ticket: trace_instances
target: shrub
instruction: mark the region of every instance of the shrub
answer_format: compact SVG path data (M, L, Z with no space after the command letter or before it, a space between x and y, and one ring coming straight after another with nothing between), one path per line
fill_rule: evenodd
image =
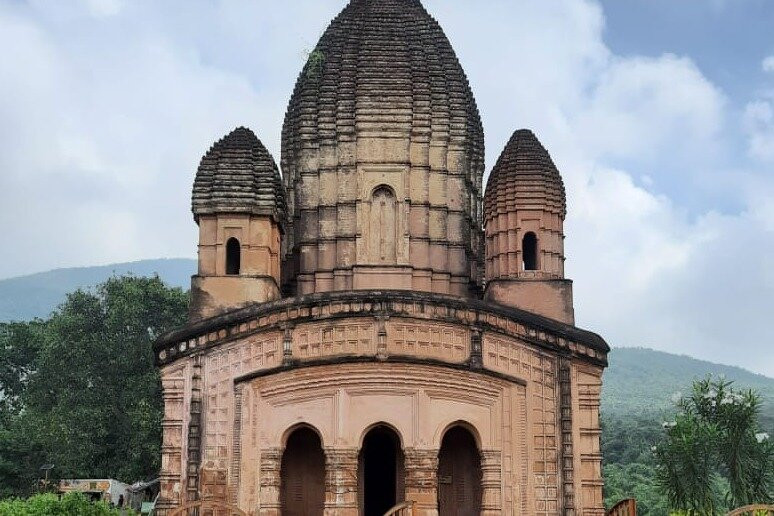
M104 502L93 502L80 493L69 493L60 497L54 494L47 493L33 496L27 499L13 499L0 501L0 516L71 516L75 515L82 516L121 516L135 514L132 512L123 512L119 509L112 507Z

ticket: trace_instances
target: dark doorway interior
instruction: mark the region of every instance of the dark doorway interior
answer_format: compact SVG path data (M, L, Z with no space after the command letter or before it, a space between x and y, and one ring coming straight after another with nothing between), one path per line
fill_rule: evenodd
M325 492L325 460L319 436L312 430L308 428L300 428L292 433L288 440L282 459L281 468L281 500L283 516L321 516L324 510Z
M438 484L439 516L473 516L480 514L481 496L481 474L480 457L475 440L469 431L462 427L454 427L445 434L439 456Z
M391 508L404 499L403 475L404 461L398 437L393 431L385 427L376 427L366 435L360 455L360 462L359 467L360 477L359 481L360 493L361 514L365 516L382 516Z

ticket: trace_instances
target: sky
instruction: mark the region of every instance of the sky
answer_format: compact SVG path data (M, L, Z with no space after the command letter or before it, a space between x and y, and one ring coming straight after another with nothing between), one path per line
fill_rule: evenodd
M774 339L767 323L774 315L774 36L774 3L769 0L424 0L424 4L445 29L465 69L480 108L486 135L488 171L516 128L533 128L562 171L568 193L569 212L565 227L568 277L573 278L577 324L602 334L612 346L644 346L740 366L774 377ZM195 257L197 234L190 212L190 189L199 160L213 142L241 124L254 130L279 162L279 138L284 111L304 60L329 22L347 4L345 0L42 0L0 0L0 279L59 267L93 265L161 257Z

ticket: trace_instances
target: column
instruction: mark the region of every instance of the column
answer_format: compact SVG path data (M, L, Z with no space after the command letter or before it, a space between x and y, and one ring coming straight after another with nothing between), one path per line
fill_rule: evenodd
M434 449L428 450L423 450L408 448L404 450L406 474L405 480L406 500L413 500L417 502L416 511L416 516L437 516L438 512L437 488L438 450Z
M326 493L325 500L325 516L358 516L358 449L354 448L339 449L325 448L326 473L325 488Z
M260 516L280 516L281 510L280 490L281 486L281 468L282 448L269 448L262 451L260 462Z

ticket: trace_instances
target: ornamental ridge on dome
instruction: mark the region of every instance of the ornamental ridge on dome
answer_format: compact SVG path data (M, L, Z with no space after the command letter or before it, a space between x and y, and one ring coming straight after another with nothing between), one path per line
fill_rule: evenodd
M284 220L286 208L284 190L277 165L268 151L253 132L245 127L238 127L213 145L201 160L194 182L192 198L192 211L196 221L202 215L224 213L236 213L271 216L281 225Z
M543 210L557 214L564 220L566 213L566 195L564 185L559 171L552 160L548 152L539 141L533 132L527 129L515 131L495 165L488 180L484 201L484 217L485 223L503 214L523 210Z

